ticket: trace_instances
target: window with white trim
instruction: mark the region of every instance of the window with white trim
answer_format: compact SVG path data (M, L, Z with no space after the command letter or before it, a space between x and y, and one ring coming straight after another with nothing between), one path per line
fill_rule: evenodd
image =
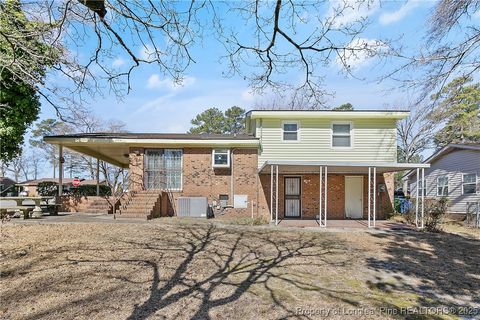
M444 175L446 176L441 176L437 177L437 196L448 196L449 191L448 186L448 176Z
M335 123L333 124L332 125L332 147L347 148L351 147L352 146L351 141L351 124L347 123Z
M427 194L427 188L426 188L427 186L426 179L424 180L419 180L419 194L422 195L422 193L425 197Z
M212 167L217 168L221 168L230 167L230 150L228 149L213 149L212 152Z
M284 122L282 126L283 130L283 141L298 141L298 123L296 122Z
M477 177L476 173L471 173L467 174L463 174L462 183L462 194L475 194L477 191Z

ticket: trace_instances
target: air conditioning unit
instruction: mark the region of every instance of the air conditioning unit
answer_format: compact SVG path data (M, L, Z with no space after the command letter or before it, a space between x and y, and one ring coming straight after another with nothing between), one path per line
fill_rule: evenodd
M177 217L207 217L208 209L208 202L207 197L178 197L178 204Z

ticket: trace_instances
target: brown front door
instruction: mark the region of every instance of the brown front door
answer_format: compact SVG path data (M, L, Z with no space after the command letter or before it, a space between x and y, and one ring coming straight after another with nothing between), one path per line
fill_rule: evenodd
M285 218L299 218L301 215L301 177L284 177L284 191L285 197L284 202Z

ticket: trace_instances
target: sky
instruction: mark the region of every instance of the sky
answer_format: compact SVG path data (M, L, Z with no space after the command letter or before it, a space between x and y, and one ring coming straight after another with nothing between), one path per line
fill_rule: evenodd
M246 80L239 76L226 78L222 75L229 70L224 63L219 62L219 56L225 53L221 44L214 39L207 37L197 46L192 49L195 61L185 72L183 84L177 85L152 65L141 66L133 71L131 92L120 100L113 94L107 92L104 97L97 97L89 102L89 106L98 117L107 120L121 120L127 124L127 129L132 132L186 132L190 127L190 121L199 113L210 107L216 107L223 110L235 105L247 110L252 109L258 104L272 99L272 93L263 96L252 93ZM356 78L350 77L341 72L339 64L334 60L328 65L317 69L318 74L324 76L326 89L334 94L327 101L327 106L332 107L349 102L357 109L382 109L398 105L409 99L408 93L398 89L399 84L392 81L383 81L379 83L377 79L385 73L385 66L378 65L376 59L365 59L351 60ZM360 39L368 42L383 38L399 39L404 46L417 49L425 36L423 31L427 29L427 21L435 4L435 1L382 1L381 5L373 0L371 7L348 11L339 22L347 22L360 17L368 17L371 23ZM117 56L112 56L110 62L112 66L120 68L127 66L128 56L120 52ZM55 110L43 103L40 119L55 118ZM72 49L80 56L87 53L88 47ZM294 70L288 76L298 80L303 74ZM329 12L335 1L325 3L325 12ZM140 54L145 49L139 46L136 51ZM476 18L480 22L480 14ZM249 31L242 28L241 32Z
M190 121L197 114L210 107L216 107L223 110L235 105L250 110L260 103L271 100L274 94L260 95L253 94L248 86L248 82L239 77L226 78L221 75L227 71L227 66L218 62L219 56L224 53L222 46L213 39L206 38L202 45L192 51L196 62L186 71L183 85L176 85L167 77L150 65L140 67L134 71L132 79L132 90L120 101L112 94L107 94L103 97L96 97L94 101L88 103L96 115L104 119L114 119L126 122L128 130L134 132L186 132L190 127ZM405 92L395 89L396 84L390 81L376 82L377 78L385 71L375 64L375 59L367 59L359 61L353 61L355 74L359 79L345 76L341 71L340 67L334 60L328 67L317 69L325 79L326 89L335 95L327 98L327 105L333 107L350 101L356 109L380 109L397 104L405 98ZM434 1L415 1L403 2L385 1L380 5L376 2L369 8L348 12L340 21L348 21L367 15L371 22L363 37L368 40L403 37L403 43L413 46L422 39L418 30L425 29L425 24L434 4ZM127 64L128 57L121 54L111 59L112 66L121 67ZM41 113L41 119L55 116L54 111L45 103Z

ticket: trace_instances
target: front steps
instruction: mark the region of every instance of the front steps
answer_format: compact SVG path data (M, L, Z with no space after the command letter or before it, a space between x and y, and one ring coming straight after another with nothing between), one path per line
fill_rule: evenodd
M151 219L160 216L161 208L161 190L143 190L130 195L130 197L123 200L119 210L119 218L130 218Z
M90 213L106 213L111 214L112 210L110 205L106 199L94 199L86 205L84 209L80 210L83 212Z

